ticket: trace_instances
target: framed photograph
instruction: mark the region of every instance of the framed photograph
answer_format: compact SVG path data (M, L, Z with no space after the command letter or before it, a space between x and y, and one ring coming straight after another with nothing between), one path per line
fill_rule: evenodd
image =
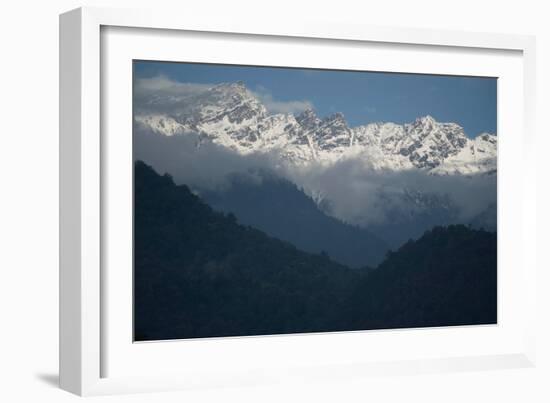
M68 12L60 17L60 387L80 395L88 395L365 376L534 366L535 360L534 164L534 38L526 36L387 28L307 22L283 27L270 21L204 20L167 13L87 8Z

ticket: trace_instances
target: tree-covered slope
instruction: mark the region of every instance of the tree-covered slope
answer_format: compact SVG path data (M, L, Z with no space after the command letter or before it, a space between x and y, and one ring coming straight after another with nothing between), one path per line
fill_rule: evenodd
M270 237L258 230L237 223L234 216L214 211L184 185L177 187L169 176L160 176L144 163L137 162L135 168L134 272L135 340L144 340L372 329L377 328L487 323L496 322L496 238L494 234L458 226L434 229L417 241L409 243L390 255L376 270L353 270L332 261L327 255L304 253L289 243Z
M445 227L437 227L427 232L417 241L410 241L395 252L390 252L384 262L359 283L350 301L352 312L351 326L361 328L390 328L436 326L496 323L497 297L497 234L479 230L474 230L461 225Z
M136 340L302 332L334 330L344 325L339 317L342 302L350 292L358 275L352 270L333 262L325 256L309 254L298 250L290 244L270 237L255 229L237 224L233 216L214 211L188 190L187 186L175 186L170 177L157 175L150 167L138 162L135 168L135 332Z

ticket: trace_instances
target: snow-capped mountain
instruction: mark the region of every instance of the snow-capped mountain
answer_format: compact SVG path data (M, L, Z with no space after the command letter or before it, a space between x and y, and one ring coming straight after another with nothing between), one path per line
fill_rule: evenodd
M417 168L427 170L435 174L465 174L490 173L496 171L497 139L495 135L484 133L473 139L467 138L462 127L455 123L439 123L431 115L416 119L413 123L402 125L391 123L374 123L355 128L355 144L359 154L365 149L375 167L396 170Z
M341 112L320 118L312 108L297 114L285 113L270 114L259 98L242 83L238 82L207 86L195 86L188 91L169 90L146 92L134 105L136 127L141 143L136 156L153 165L161 172L169 172L179 181L193 187L222 192L231 187L230 174L243 174L257 184L262 184L260 172L269 171L293 183L316 204L322 212L343 222L368 229L381 236L389 245L396 246L434 226L452 223L465 223L496 229L496 183L497 137L486 132L470 139L459 124L438 122L431 116L421 117L410 123L377 122L351 128ZM266 187L266 199L274 197Z
M460 174L493 173L496 168L497 139L495 135L484 133L473 139L467 137L462 127L455 123L440 123L430 116L418 118L414 122L402 125L388 122L376 123L350 128L342 113L336 113L321 120L311 108L296 116L289 114L268 114L266 108L242 82L217 85L182 97L168 95L152 97L144 107L136 113L135 120L156 132L167 136L180 135L192 132L200 135L202 141L210 141L236 151L241 154L270 153L278 157L281 163L289 165L306 165L313 162L329 165L343 159L357 158L372 168L396 171L415 169L422 169L434 174ZM163 112L158 112L157 105L163 105Z

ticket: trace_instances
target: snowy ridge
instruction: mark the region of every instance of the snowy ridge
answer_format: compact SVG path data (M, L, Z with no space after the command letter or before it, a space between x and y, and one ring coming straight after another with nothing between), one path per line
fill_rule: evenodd
M221 84L195 92L185 97L170 95L153 97L144 108L136 112L135 121L157 133L168 136L181 135L191 132L199 134L203 139L231 149L243 155L254 153L270 153L284 165L295 166L306 166L313 163L329 166L343 159L358 159L367 166L379 170L400 171L418 169L439 175L461 175L490 174L496 172L497 136L485 132L473 139L467 137L462 127L454 123L440 123L430 116L418 118L414 122L402 125L388 122L371 124L350 128L342 113L336 113L321 120L310 108L296 116L289 114L279 114L269 115L265 107L242 82ZM162 109L155 106L162 105Z

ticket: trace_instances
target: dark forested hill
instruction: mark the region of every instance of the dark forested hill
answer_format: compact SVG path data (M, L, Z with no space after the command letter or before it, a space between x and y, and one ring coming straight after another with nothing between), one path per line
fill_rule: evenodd
M386 243L367 230L344 223L321 212L315 202L307 196L291 182L267 173L262 173L259 183L240 177L234 177L229 187L219 192L201 192L201 197L217 210L234 213L240 223L259 229L274 237L290 242L301 250L313 253L326 252L333 260L351 267L374 266L381 262L389 248Z
M392 328L496 323L497 311L497 234L479 230L473 230L461 225L445 227L437 227L427 232L417 241L410 241L395 252L391 252L382 264L359 283L349 303L353 312L351 326L359 328Z
M134 274L135 340L144 340L369 329L391 327L491 323L496 322L496 235L482 231L474 231L462 226L434 229L417 241L409 243L393 253L376 269L359 271L348 268L333 261L326 255L305 253L289 243L270 237L258 230L238 224L233 215L216 212L184 186L176 186L169 176L160 176L144 163L137 162L135 166Z
M138 161L135 168L135 334L137 340L301 332L333 330L344 326L339 316L343 301L351 291L357 276L354 270L335 263L325 256L304 253L288 243L272 238L257 230L237 224L233 216L214 211L188 190L187 186L175 186L170 177L158 175L149 167Z

